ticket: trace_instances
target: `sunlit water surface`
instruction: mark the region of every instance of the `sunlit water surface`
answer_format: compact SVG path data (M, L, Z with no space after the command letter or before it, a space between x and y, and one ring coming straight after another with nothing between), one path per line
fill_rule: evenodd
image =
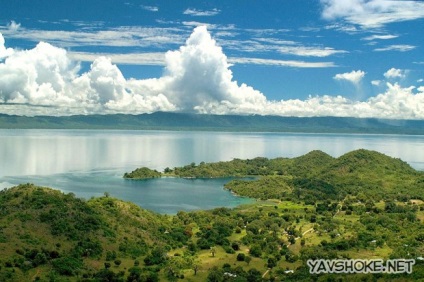
M251 200L235 196L222 188L228 179L189 180L185 179L167 178L138 181L124 180L121 175L138 167L145 166L162 171L167 167L181 166L191 163L225 161L236 158L275 157L296 157L307 153L312 150L321 150L335 157L356 149L364 148L378 151L393 157L400 158L418 170L424 170L424 138L420 136L393 135L333 134L250 133L165 131L125 131L113 130L109 131L83 130L0 130L0 177L1 187L9 187L16 184L29 182L74 193L80 197L89 198L93 196L100 196L107 192L115 197L133 202L145 208L162 213L175 213L180 210L208 209L221 206L233 207Z

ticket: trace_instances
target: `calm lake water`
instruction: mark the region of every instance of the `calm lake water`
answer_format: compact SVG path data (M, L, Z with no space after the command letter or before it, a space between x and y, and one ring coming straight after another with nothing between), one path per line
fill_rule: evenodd
M168 178L138 181L124 180L121 175L140 166L145 166L162 171L167 167L181 166L191 163L225 161L235 158L273 157L295 157L317 149L336 157L352 150L362 148L379 151L393 157L400 158L420 170L424 170L424 136L343 134L242 133L214 132L135 131L126 131L112 130L108 131L84 130L0 130L0 180L2 188L28 182L59 189L65 192L72 192L81 197L102 196L105 191L118 198L134 202L142 207L162 213L175 213L180 210L208 209L221 206L233 207L251 200L238 197L223 189L223 185L228 179L189 180L185 179Z

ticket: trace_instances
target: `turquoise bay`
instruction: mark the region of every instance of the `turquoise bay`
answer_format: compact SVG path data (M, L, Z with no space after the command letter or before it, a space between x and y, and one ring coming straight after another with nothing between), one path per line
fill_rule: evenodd
M222 188L229 179L189 179L167 178L138 181L124 180L122 174L144 165L162 171L167 167L181 166L191 163L225 161L236 158L275 157L296 157L313 150L321 150L335 157L339 156L349 151L361 148L379 151L393 157L400 158L418 170L424 170L424 138L420 136L395 135L337 134L246 133L177 131L67 130L0 130L0 177L1 187L9 187L16 184L29 182L62 190L84 198L103 195L106 191L114 197L133 202L145 208L159 212L173 214L180 210L208 209L221 206L232 207L252 200L235 196Z

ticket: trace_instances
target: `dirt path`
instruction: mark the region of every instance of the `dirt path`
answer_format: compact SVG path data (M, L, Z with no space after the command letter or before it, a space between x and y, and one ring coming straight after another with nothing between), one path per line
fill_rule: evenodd
M311 228L302 233L302 238L304 235L314 230L314 228ZM295 240L297 240L301 238L301 237L296 237ZM292 244L290 243L288 243L287 246L288 247Z
M262 279L263 278L267 275L270 270L271 269L267 269L266 272L262 275Z
M339 213L343 205L345 200L346 200L347 196L345 198L338 203L338 208L336 212L333 216L333 218Z
M40 274L40 269L37 269L37 271L33 277L32 279L34 282L37 276L38 278L39 272Z
M314 229L315 228L311 228L302 233L302 237L303 236L309 232L313 231ZM300 237L295 238L297 239Z

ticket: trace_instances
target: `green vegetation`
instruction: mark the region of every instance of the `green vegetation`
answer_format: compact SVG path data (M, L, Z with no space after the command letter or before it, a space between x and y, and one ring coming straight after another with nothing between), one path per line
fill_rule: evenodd
M124 178L133 179L143 179L156 178L161 177L161 173L156 170L153 170L146 167L141 167L143 168L138 168L133 171L129 173L125 173L124 176Z
M417 259L411 274L310 274L306 263L308 259L358 258L363 259L380 258L384 260L394 258L415 259L424 255L424 175L403 162L372 151L357 150L335 159L317 150L298 158L288 159L280 158L271 160L260 158L208 164L204 163L166 170L164 174L185 177L211 177L232 176L243 177L229 182L226 187L240 194L257 198L256 203L231 209L219 208L208 211L180 212L173 216L156 214L129 203L112 198L107 194L103 197L84 200L50 189L27 184L0 191L0 281L312 281L415 281L424 279L424 262ZM143 176L150 175L151 170L141 170ZM244 176L254 176L249 180Z
M376 201L387 199L403 201L410 199L417 199L424 200L424 173L415 170L405 162L399 159L392 158L378 152L361 149L346 154L336 159L321 151L313 151L303 156L295 158L277 158L273 159L259 158L244 160L236 159L226 162L192 164L172 169L166 168L162 175L192 178L207 178L230 177L237 178L227 183L225 187L239 195L260 199L272 199L297 201L301 200L307 203L314 203L320 200L339 200L349 196L357 197L361 202L371 198ZM245 180L247 176L255 180Z

